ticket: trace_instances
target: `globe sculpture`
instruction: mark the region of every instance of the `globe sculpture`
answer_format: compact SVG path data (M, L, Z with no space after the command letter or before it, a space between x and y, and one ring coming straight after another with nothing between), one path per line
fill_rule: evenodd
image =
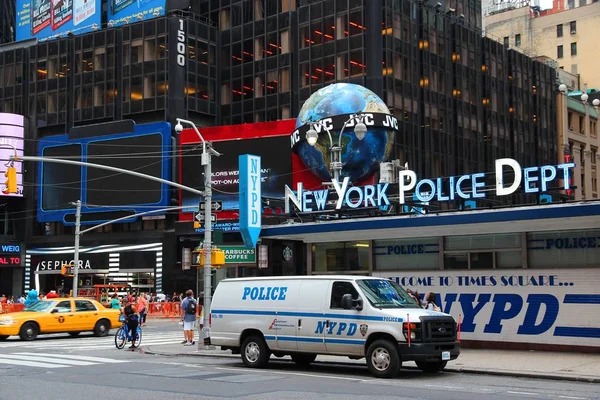
M336 83L323 88L314 93L304 104L297 118L296 128L325 118L343 114L349 114L363 112L369 112L390 114L387 106L375 93L360 85L345 83ZM356 139L353 128L349 127L344 130L342 140L342 159L343 166L340 179L348 177L352 183L359 182L370 176L379 169L379 163L389 159L392 149L394 131L381 128L370 128L363 140ZM324 182L332 180L332 173L329 169L331 158L330 148L331 144L327 134L323 131L315 146L310 146L306 140L302 140L296 147L296 152L306 167ZM341 128L331 132L335 145L337 145Z

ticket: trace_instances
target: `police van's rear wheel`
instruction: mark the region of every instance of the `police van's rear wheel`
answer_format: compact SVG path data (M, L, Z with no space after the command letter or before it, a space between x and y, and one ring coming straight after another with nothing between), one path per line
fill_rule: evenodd
M368 367L372 374L380 378L390 378L394 377L398 374L401 367L401 361L395 345L387 340L375 340L368 348L366 354L366 359Z
M262 368L266 366L269 360L271 353L266 343L262 337L254 336L250 336L243 341L241 352L241 356L244 364L249 367L258 368Z
M317 356L316 354L292 354L291 357L293 361L297 364L301 366L307 366L314 362Z
M447 361L437 361L429 362L417 361L416 364L418 368L427 373L433 373L441 371L446 367L447 363Z

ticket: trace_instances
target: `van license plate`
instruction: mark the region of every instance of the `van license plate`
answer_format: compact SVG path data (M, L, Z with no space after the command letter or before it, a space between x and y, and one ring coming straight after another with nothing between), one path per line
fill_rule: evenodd
M449 351L445 351L443 352L442 353L442 359L443 361L450 360L451 356L450 357L450 353Z

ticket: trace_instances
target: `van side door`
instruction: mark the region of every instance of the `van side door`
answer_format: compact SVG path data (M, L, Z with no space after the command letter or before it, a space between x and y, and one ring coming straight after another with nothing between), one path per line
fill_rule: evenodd
M302 281L302 295L298 301L296 322L297 328L297 342L299 351L324 354L326 350L324 339L325 339L325 323L324 312L328 304L327 299L330 281L326 280L313 280L307 279Z
M364 356L364 348L366 331L368 328L366 317L366 312L364 308L360 311L353 308L349 310L342 307L342 297L346 294L351 294L353 299L359 299L359 294L352 281L333 281L329 293L328 309L326 322L325 337L325 341L327 353Z

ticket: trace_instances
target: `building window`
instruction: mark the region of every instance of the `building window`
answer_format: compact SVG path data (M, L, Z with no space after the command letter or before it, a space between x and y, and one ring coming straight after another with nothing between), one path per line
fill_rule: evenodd
M564 25L560 24L556 26L557 30L557 37L562 37L563 35L563 26Z
M505 37L504 38L504 46L508 47L509 45L509 37L507 36Z
M313 273L354 273L363 274L369 270L369 261L370 247L369 242L362 241L360 242L348 242L324 243L314 244L312 250L313 264Z
M374 270L380 271L415 270L423 270L427 269L434 270L439 269L439 240L436 236L432 238L400 239L382 240L374 241Z
M563 53L563 45L559 45L558 47L557 45L557 58L559 59L563 58L564 54Z
M568 9L576 8L575 7L575 0L568 0Z
M577 44L578 43L574 42L572 43L571 44L571 56L576 56L577 54Z
M521 236L518 234L499 234L493 235L455 236L444 238L444 269L476 269L513 268L522 268L521 261Z
M515 37L515 45L516 47L520 47L521 43L521 36L520 34L516 34Z
M577 75L578 73L578 68L577 64L572 64L571 67L571 73Z
M576 21L571 21L570 24L570 34L572 35L576 34L577 30L576 23Z
M592 267L598 267L600 258L600 246L596 246L600 235L600 230L575 230L571 231L536 232L527 234L528 260L528 268L558 268L562 269Z

